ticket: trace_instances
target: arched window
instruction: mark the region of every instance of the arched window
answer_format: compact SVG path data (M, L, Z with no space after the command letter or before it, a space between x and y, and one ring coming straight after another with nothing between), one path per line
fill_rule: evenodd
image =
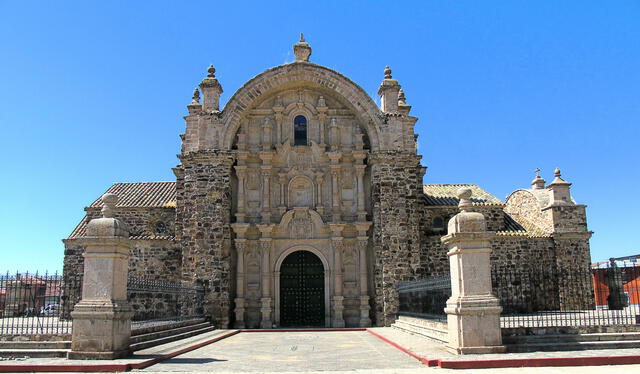
M294 122L294 146L307 146L307 120L304 116L300 115L295 117Z

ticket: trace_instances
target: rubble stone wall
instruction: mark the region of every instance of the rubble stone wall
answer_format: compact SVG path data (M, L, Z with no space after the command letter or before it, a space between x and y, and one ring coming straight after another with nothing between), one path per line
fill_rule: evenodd
M373 152L370 158L372 169L373 235L373 257L375 294L374 299L375 322L378 326L389 325L394 322L399 306L399 297L396 286L396 282L416 279L416 270L421 266L420 251L420 225L424 220L425 211L421 203L422 189L422 178L424 171L419 162L419 156L412 154L389 152Z
M216 325L225 328L229 327L233 281L231 247L231 168L234 160L232 152L216 151L201 151L182 155L182 163L175 172L177 177L177 202L176 213L177 219L181 224L180 231L176 232L177 239L183 249L182 268L183 279L193 282L201 281L205 286L207 294L205 296L205 311L213 317Z

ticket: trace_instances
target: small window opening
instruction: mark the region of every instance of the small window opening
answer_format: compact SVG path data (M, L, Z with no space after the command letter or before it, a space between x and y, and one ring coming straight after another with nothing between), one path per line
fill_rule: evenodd
M433 228L436 229L440 229L444 228L444 221L442 217L435 217L433 221Z
M294 122L294 146L307 146L307 119L303 116L300 115L295 117Z
M160 221L158 221L155 225L156 234L165 234L167 230L166 224L164 222Z

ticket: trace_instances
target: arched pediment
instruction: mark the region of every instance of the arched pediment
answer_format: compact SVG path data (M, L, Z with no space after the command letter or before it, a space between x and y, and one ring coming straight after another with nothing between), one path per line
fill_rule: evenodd
M348 106L366 131L371 143L371 147L374 151L380 149L379 131L383 117L377 105L361 87L343 75L331 69L308 62L296 62L272 68L256 76L243 85L231 98L222 111L222 121L224 125L224 129L221 135L222 148L231 149L233 141L245 112L253 107L261 96L302 83L311 88L315 87L331 92L334 97L340 98L342 102ZM315 113L315 108L304 108Z
M284 232L289 232L291 238L304 239L310 239L314 237L323 230L325 225L320 215L316 211L305 208L296 207L292 210L290 210L284 214L279 225L279 231Z

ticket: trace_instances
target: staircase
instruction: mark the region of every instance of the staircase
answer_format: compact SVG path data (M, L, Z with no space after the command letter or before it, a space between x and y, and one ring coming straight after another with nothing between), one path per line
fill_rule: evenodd
M195 319L186 321L159 324L143 327L133 326L130 339L130 348L132 352L167 343L191 337L215 330L215 327L204 319ZM71 348L70 336L65 336L66 340L56 341L0 341L0 357L6 358L8 357L17 358L30 357L35 358L50 357L65 357Z
M503 336L503 342L506 346L508 352L558 351L564 351L594 349L611 349L640 348L640 332L614 332L610 333L594 333L572 334L538 335Z
M26 357L39 358L45 358L66 357L68 351L70 351L71 344L71 340L64 340L62 341L0 341L0 357L5 358L22 358Z
M211 331L216 328L204 319L194 319L192 320L143 328L133 329L130 341L130 348L132 352L167 343L187 338Z
M438 341L444 343L448 342L448 332L446 323L435 320L421 318L404 315L400 315L391 327L415 335Z

